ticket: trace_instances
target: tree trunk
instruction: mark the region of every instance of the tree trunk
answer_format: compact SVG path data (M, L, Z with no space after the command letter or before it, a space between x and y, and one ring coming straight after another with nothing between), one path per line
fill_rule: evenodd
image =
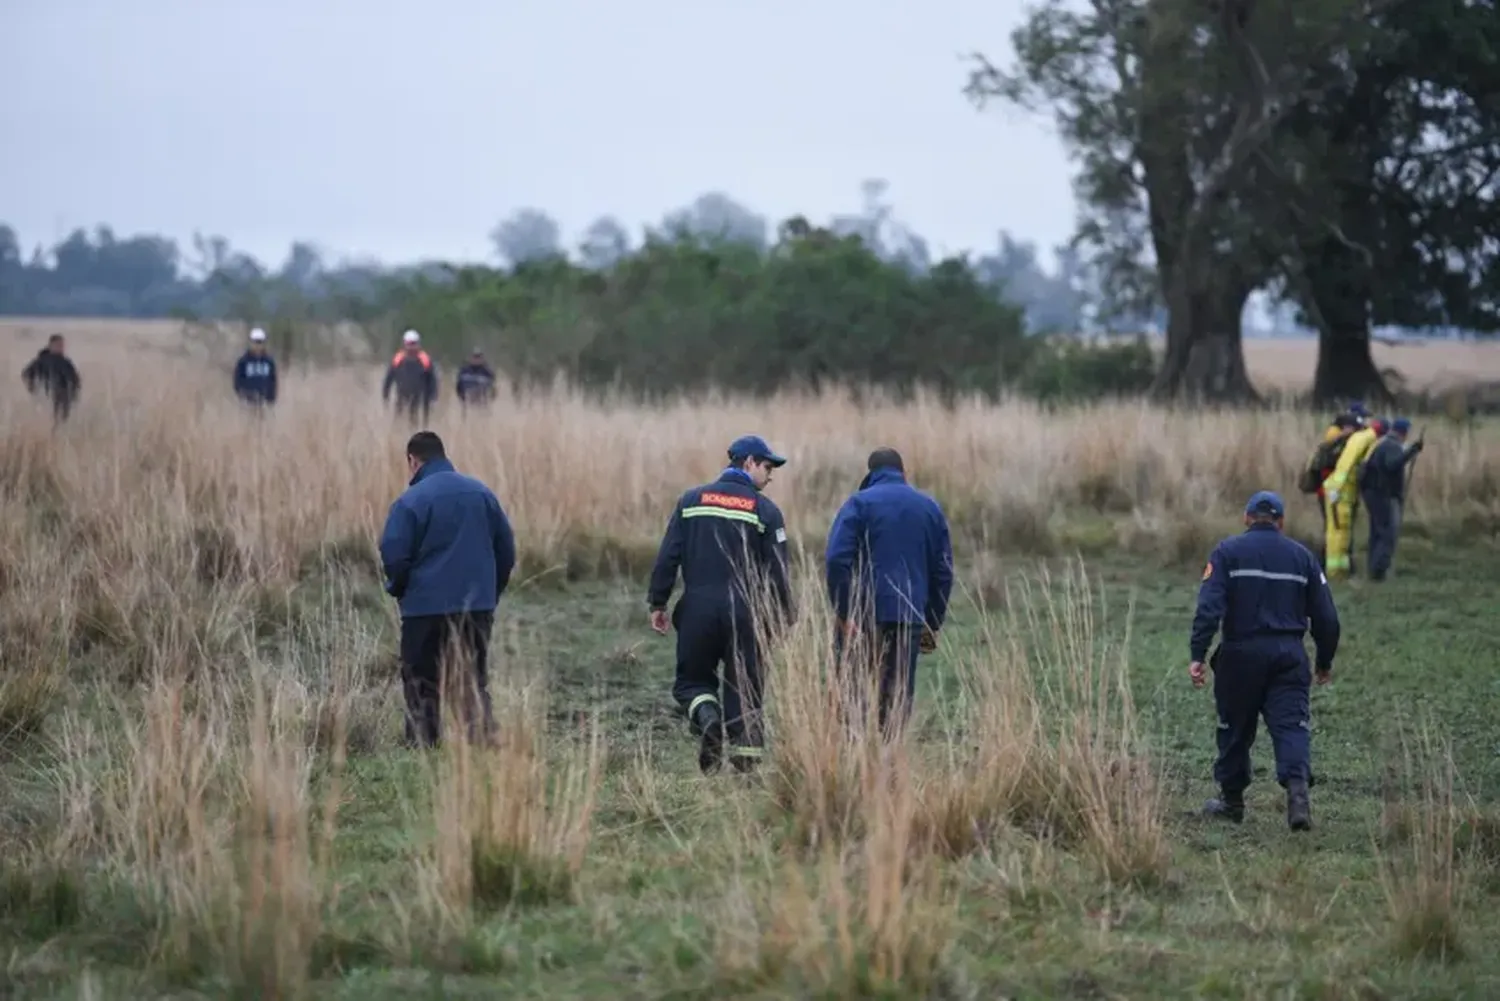
M1318 357L1312 395L1313 403L1319 406L1338 405L1357 399L1376 404L1393 403L1393 398L1373 360L1368 326L1320 329Z
M1171 276L1168 299L1169 312L1166 353L1149 392L1161 402L1186 402L1201 405L1234 405L1260 401L1250 381L1244 357L1242 337L1242 313L1250 291L1242 282L1199 278L1196 272L1220 266L1215 262L1194 267L1183 258Z
M1308 284L1319 332L1319 347L1312 394L1313 403L1320 406L1344 403L1356 399L1383 404L1394 401L1373 361L1370 332L1370 304L1373 298L1368 265L1357 251L1330 237L1325 237L1308 258Z

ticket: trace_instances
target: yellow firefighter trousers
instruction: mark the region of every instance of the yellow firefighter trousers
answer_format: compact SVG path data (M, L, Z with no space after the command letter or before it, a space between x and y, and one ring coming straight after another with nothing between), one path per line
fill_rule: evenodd
M1325 568L1328 578L1345 578L1352 572L1353 528L1357 510L1357 498L1347 492L1340 496L1337 503L1330 503L1325 496L1323 503L1325 519Z

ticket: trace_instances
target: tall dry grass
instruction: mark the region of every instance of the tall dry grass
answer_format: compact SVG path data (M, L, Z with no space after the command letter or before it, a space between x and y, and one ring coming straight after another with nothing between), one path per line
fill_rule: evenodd
M517 525L525 580L624 567L638 572L653 554L665 517L681 488L717 474L728 442L741 433L760 432L792 459L770 489L786 512L795 546L816 549L838 504L858 482L868 450L885 443L903 451L915 482L939 496L963 542L1041 553L1078 541L1070 526L1089 525L1095 543L1196 559L1212 537L1232 528L1247 495L1268 486L1289 495L1293 531L1312 535L1319 525L1314 505L1296 503L1294 478L1321 427L1317 415L1179 413L1123 403L1051 414L1021 401L994 407L971 401L949 410L930 398L901 406L834 393L757 403L728 399L683 400L653 408L618 402L591 403L562 386L548 392L503 396L489 413L463 415L446 392L432 420L459 466L493 485ZM283 400L266 420L255 420L229 399L227 376L154 356L131 356L103 370L89 369L86 395L73 421L54 433L46 410L12 394L1 401L0 490L28 495L35 512L25 526L11 517L0 542L0 580L66 572L80 585L71 589L103 629L125 629L142 613L120 582L138 589L166 560L202 577L283 583L324 561L367 562L389 503L405 484L401 451L410 429L381 408L377 372L347 370L288 376ZM1454 519L1492 530L1500 520L1500 437L1482 428L1434 433L1414 476L1411 512L1417 519ZM22 568L37 521L86 556L84 567Z
M380 410L376 377L346 370L290 380L276 413L257 420L227 400L227 378L154 357L84 374L89 397L65 427L13 396L0 403L0 743L34 765L50 798L24 835L0 828L0 849L40 873L63 873L38 895L61 901L77 885L79 914L129 930L160 970L215 979L236 996L310 997L333 972L348 907L338 872L347 816L346 756L397 750L391 603L367 607L378 570L373 549L387 506L405 484L400 450L409 431ZM844 996L940 988L957 905L951 860L987 856L1020 839L1079 853L1110 882L1158 881L1169 863L1161 766L1143 747L1118 622L1101 623L1087 574L1006 578L994 587L1003 609L978 616L985 641L958 657L957 691L887 740L830 679L832 625L815 575L797 575L800 614L768 660L768 763L726 806L722 842L703 852L729 860L714 896L682 904L715 921L721 977ZM1248 491L1288 481L1317 423L1287 412L1235 418L1119 406L1049 415L1027 406L856 405L844 397L685 401L657 408L590 402L563 390L502 399L490 413L465 417L444 407L434 421L460 467L491 482L515 522L524 562L517 586L618 567L640 578L678 491L717 472L726 442L748 430L764 434L793 459L772 487L799 548L813 547L876 443L900 447L916 481L944 499L966 558L976 544L1045 550L1077 519L1105 520L1122 544L1174 551L1225 522ZM497 911L581 900L594 865L605 739L597 718L581 733L557 733L535 673L517 669L493 675L502 736L497 749L451 740L421 768L411 805L411 878L373 906L396 926L379 934L393 962L444 957ZM1472 432L1429 451L1415 489L1423 516L1494 517L1500 449ZM643 819L664 818L662 779L639 753L622 792Z

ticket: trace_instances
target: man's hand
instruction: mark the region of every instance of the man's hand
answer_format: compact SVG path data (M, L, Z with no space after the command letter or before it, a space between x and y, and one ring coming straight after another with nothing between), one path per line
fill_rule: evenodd
M937 643L937 635L935 631L925 626L924 625L919 641L919 652L922 654L929 654L936 650Z
M857 627L854 621L840 618L836 618L835 626L837 634L847 641L855 638L857 631Z
M1322 668L1318 668L1315 672L1315 683L1320 686L1329 684L1332 680L1332 665Z
M1189 667L1189 675L1194 687L1199 688L1203 687L1206 681L1206 670L1202 661L1193 661Z
M649 619L651 628L657 633L661 635L666 635L670 626L670 622L668 614L665 609L651 609Z

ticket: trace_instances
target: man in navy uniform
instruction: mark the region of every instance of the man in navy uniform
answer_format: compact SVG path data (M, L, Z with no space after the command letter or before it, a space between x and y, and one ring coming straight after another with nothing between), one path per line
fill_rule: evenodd
M240 399L255 407L274 405L276 401L278 377L275 360L267 351L267 336L263 329L257 327L249 332L250 346L237 362L233 374L233 389Z
M762 492L786 459L773 451L762 437L752 435L736 439L728 449L729 464L714 482L689 489L679 498L666 529L650 579L648 598L650 625L661 636L672 626L677 630L677 661L673 695L686 714L692 732L700 738L699 767L705 773L719 768L727 740L730 763L739 771L749 771L764 752L759 713L763 688L760 641L790 621L792 608L785 523L781 510ZM684 592L669 616L666 607L680 568ZM720 663L725 665L721 698Z
M1329 683L1340 636L1340 624L1328 583L1316 557L1302 545L1284 535L1284 504L1277 494L1263 490L1252 496L1245 510L1246 531L1217 543L1204 569L1191 633L1189 673L1195 688L1205 684L1205 661L1214 633L1222 628L1222 642L1209 662L1214 671L1214 694L1218 717L1218 757L1213 770L1221 795L1207 803L1204 813L1238 823L1244 818L1244 791L1251 782L1250 753L1256 734L1258 716L1263 716L1273 744L1278 783L1286 790L1288 825L1294 830L1310 829L1310 687L1312 679L1302 635L1310 630L1316 649L1316 683Z

